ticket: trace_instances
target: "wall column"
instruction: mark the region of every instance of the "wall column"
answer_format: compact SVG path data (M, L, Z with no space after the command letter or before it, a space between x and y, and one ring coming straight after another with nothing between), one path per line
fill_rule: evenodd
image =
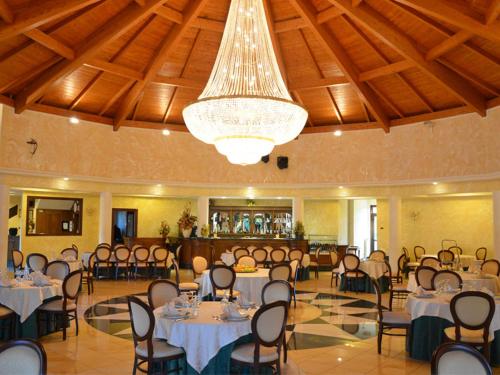
M355 214L354 207L354 200L350 199L352 200L347 200L347 233L348 245L353 246L354 246L354 212Z
M203 225L207 225L208 228L209 220L209 197L205 196L200 196L197 200L197 215L198 219L197 228L197 235L201 237L201 229Z
M496 191L492 193L493 213L493 236L494 254L490 255L493 259L500 259L500 191Z
M339 199L338 202L338 227L337 244L342 245L349 244L348 227L348 199Z
M100 201L99 224L99 242L101 243L105 242L111 244L112 240L112 196L111 192L100 192Z
M9 208L9 186L0 183L0 270L7 270L8 248L8 230Z
M293 225L295 225L295 222L299 221L304 222L304 199L301 197L294 197L292 200L292 209Z
M402 201L401 197L391 196L389 199L389 241L388 254L390 261L391 267L394 273L396 272L397 268L397 261L401 251L401 213Z

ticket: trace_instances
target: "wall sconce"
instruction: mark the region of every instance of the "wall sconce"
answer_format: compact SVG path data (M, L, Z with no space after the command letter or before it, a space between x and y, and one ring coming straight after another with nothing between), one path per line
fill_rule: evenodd
M38 146L38 144L36 140L32 138L30 140L25 143L29 144L32 148L30 152L31 152L32 156L36 153Z

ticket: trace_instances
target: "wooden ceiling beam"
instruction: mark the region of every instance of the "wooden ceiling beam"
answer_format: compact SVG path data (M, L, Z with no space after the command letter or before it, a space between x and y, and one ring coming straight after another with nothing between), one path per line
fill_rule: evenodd
M182 24L183 22L183 17L182 13L167 6L163 6L158 8L155 12L158 15L168 20L178 24Z
M144 79L144 74L141 72L131 68L126 67L120 64L116 63L109 62L101 59L93 59L83 64L98 70L104 71L110 73L127 78L133 79L137 81L140 81Z
M111 20L89 37L81 47L75 50L76 54L75 59L70 61L66 60L60 62L50 68L37 78L31 82L25 88L16 98L16 112L20 113L44 94L44 92L57 82L73 72L91 59L100 52L102 47L115 40L125 33L131 28L151 15L157 8L163 4L166 0L147 0L146 5L142 7L134 3L130 5L114 17Z
M415 67L417 65L413 62L408 60L403 60L397 62L388 64L384 66L360 73L359 78L360 81L366 81L374 79L380 77L401 72L408 69Z
M383 109L372 89L364 82L359 81L359 72L343 48L324 25L320 25L317 21L316 17L316 13L312 6L312 4L304 0L289 0L298 13L304 18L318 42L321 44L324 49L337 64L352 84L353 88L367 105L383 129L389 133L389 118Z
M429 50L425 56L426 60L430 61L436 59L446 53L457 47L473 37L475 35L468 31L462 30L455 34L451 37L446 39L442 42Z
M277 20L274 24L274 32L279 33L295 30L303 28L307 26L303 19L300 17L296 18L294 18L286 20L278 21Z
M350 83L349 79L344 76L331 76L331 77L315 79L306 79L298 81L290 82L289 85L289 89L294 91L297 90L304 90L315 89L326 88L334 86L349 84Z
M375 122L362 122L358 123L350 123L327 125L318 125L314 127L305 127L301 134L311 134L320 133L333 132L337 130L346 131L361 130L376 129L380 128L379 123Z
M75 116L81 120L100 123L111 125L113 123L111 118L101 116L84 112L70 110L49 105L42 104L36 103L31 103L28 109L32 110L52 114L66 117L70 117Z
M454 108L448 109L427 113L404 117L405 118L391 120L391 126L398 126L408 124L414 124L420 122L430 121L463 114L471 113L471 109L470 106L462 106Z
M111 108L113 104L127 92L132 86L135 82L134 80L130 80L122 86L119 90L115 92L112 96L102 107L99 112L99 115L103 115Z
M488 25L493 23L497 19L500 12L500 0L491 0L491 3L487 10L485 14L485 24Z
M146 85L154 80L159 70L160 70L169 54L173 51L189 29L192 21L198 17L208 0L193 0L188 3L187 8L183 14L183 23L174 25L166 37L161 44L158 50L149 65L144 77L144 81L137 81L125 97L120 105L115 117L114 124L114 130L118 130L121 125L135 105Z
M22 12L16 15L16 16L12 23L0 26L0 41L10 38L28 31L78 10L86 7L101 0L45 0L43 1L36 1L32 6L28 7Z
M456 73L448 68L434 61L427 61L417 47L414 41L371 8L364 3L354 9L348 0L328 0L333 4L340 8L357 22L361 24L369 30L375 35L406 58L412 61L424 72L439 82L452 93L467 104L473 107L475 111L482 116L486 116L486 101L482 94Z
M359 6L363 0L352 0L352 6L355 7Z
M141 6L145 6L146 2L145 0L135 0L136 3Z
M14 15L10 7L5 1L6 0L0 0L0 16L4 21L7 24L12 24L14 21Z
M178 77L169 77L161 75L156 75L152 82L158 84L163 84L169 86L185 88L192 89L201 90L206 86L206 82L186 78Z
M329 8L327 8L327 9L317 13L316 16L317 23L320 24L324 23L339 16L343 14L343 12L339 9L333 6Z
M423 0L394 0L397 2L410 7L420 12L470 32L483 38L496 42L500 41L500 22L492 22L491 24L487 25L477 19L471 14L465 14L463 8L454 3L449 1Z
M163 123L143 121L124 120L122 124L123 127L131 127L145 129L162 130L166 129L170 131L185 132L190 132L184 124L168 123Z
M225 23L223 22L218 21L205 18L200 18L200 17L192 21L191 26L197 28L204 30L218 32L223 33L225 25Z
M75 51L69 47L65 44L53 37L40 30L35 28L24 33L27 37L42 45L48 49L69 60L73 60L75 57Z

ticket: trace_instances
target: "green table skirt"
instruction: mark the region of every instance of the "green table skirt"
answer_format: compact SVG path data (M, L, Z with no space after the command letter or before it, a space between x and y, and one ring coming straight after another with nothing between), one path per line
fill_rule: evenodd
M371 293L375 293L374 287L369 277L365 276L366 277L356 279L352 279L349 284L349 291L358 292ZM382 293L388 292L389 288L389 280L387 276L383 276L378 279L378 281ZM347 286L345 278L343 273L341 277L339 290L345 291Z
M430 361L433 353L438 346L444 342L446 337L444 333L444 329L455 325L448 320L437 317L424 316L412 321L409 336L407 339L407 349L412 359ZM491 344L490 353L491 351L491 364L495 366L500 366L500 330L495 332L494 340Z
M303 281L310 280L310 272L309 267L304 267L306 268L300 268L299 271L297 280L299 281Z

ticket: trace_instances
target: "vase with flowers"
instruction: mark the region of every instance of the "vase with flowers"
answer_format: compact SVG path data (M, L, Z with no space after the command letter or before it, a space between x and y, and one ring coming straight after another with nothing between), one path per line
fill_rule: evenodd
M159 232L163 239L165 239L167 238L170 231L170 227L168 223L166 221L162 221L160 225Z
M188 204L188 206L186 206L181 215L181 216L178 221L178 224L184 238L189 238L193 227L197 221L197 217L191 214L191 208Z

